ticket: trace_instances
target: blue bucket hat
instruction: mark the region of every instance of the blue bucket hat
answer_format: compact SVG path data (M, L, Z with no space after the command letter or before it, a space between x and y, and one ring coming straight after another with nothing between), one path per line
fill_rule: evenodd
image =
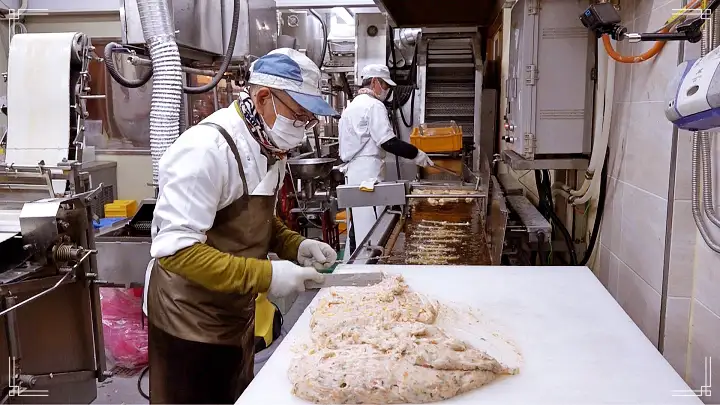
M321 82L321 72L315 63L302 53L290 48L281 48L272 51L266 55L258 59L251 65L249 83L268 87L285 91L298 104L313 114L320 116L339 116L338 112L333 109L322 97L320 82Z

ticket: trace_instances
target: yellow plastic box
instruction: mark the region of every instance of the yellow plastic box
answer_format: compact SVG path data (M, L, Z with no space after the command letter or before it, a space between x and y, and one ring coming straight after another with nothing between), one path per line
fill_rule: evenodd
M461 150L463 146L462 141L462 128L453 121L446 122L426 123L414 128L410 136L411 143L419 149L425 152L435 153L450 152L456 152Z
M104 209L106 218L127 218L131 217L136 213L137 209L137 204L136 200L115 200L113 203L105 204Z

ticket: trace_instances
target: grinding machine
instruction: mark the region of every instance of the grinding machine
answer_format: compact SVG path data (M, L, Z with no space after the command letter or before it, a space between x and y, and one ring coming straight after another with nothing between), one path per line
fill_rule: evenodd
M340 245L339 232L335 219L337 211L337 205L335 195L335 188L342 180L340 173L332 169L337 162L336 158L322 157L318 158L290 159L287 163L290 191L288 196L295 207L290 208L287 220L290 227L297 230L305 237L312 237L310 229L317 229L321 231L322 240L339 250Z

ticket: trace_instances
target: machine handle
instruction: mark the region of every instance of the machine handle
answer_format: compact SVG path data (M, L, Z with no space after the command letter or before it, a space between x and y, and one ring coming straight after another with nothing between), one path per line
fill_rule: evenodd
M53 286L31 297L0 312L0 316L3 316L12 311L36 299L49 293L56 289L65 282L67 278L73 274L72 272L67 272L64 276L59 279Z
M77 194L76 197L83 200L83 201L87 203L96 195L101 191L104 185L103 183L100 183L96 188L80 194Z

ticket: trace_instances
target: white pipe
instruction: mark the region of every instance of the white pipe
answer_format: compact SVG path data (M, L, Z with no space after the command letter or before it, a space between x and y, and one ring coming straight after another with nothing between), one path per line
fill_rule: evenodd
M594 143L593 145L591 159L589 166L586 172L585 180L579 190L571 190L570 194L579 198L572 201L573 205L579 205L584 204L593 196L592 189L599 184L599 175L595 176L596 173L601 173L604 160L609 141L614 100L615 74L616 63L607 54L602 44L598 45L599 56L605 60L605 64L599 61L598 66L598 73L603 70L606 78L602 80L600 74L598 77L598 87L604 83L604 88L601 94L599 88L595 100L596 107Z
M604 116L605 100L605 95L607 88L611 83L608 79L608 71L610 59L605 50L601 40L598 40L598 52L597 87L595 97L595 112L594 123L593 146L591 160L587 171L594 171L597 167L599 160L595 157L600 155L598 149L602 136L602 129Z

